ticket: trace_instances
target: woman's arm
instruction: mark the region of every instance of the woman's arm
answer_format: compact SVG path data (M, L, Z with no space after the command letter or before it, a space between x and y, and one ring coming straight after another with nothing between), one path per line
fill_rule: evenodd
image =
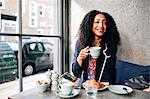
M74 76L79 77L81 76L82 70L81 66L78 64L77 60L79 53L81 49L80 47L79 40L77 40L75 47L74 57L73 60L72 67L72 71L74 75Z
M72 69L72 70L74 74L76 77L80 77L81 75L81 73L84 67L83 62L88 56L89 54L89 46L86 47L82 49L81 50L80 45L79 40L78 40L75 47L75 50L73 63L72 66L73 64Z

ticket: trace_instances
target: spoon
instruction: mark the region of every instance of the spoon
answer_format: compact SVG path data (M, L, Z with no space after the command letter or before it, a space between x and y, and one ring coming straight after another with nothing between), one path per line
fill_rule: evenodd
M129 93L127 89L128 88L123 87L123 91L124 89L127 93L128 95Z

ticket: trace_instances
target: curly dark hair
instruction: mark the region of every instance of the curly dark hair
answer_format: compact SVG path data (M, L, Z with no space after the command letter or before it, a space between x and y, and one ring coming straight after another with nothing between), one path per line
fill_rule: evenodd
M92 28L95 16L98 14L102 14L106 17L107 23L107 28L106 32L102 37L102 43L106 43L107 45L113 47L111 48L115 48L115 50L117 49L117 45L121 44L120 43L120 41L119 32L118 32L116 24L113 18L112 17L112 16L105 12L101 12L96 10L93 10L88 13L87 14L83 19L80 25L78 33L80 44L81 48L85 48L87 46L92 46L92 42L94 41L94 34L92 30Z

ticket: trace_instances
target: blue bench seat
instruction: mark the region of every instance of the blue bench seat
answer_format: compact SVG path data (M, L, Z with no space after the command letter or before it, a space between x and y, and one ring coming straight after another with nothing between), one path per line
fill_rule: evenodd
M121 60L117 60L116 65L116 84L125 84L125 80L129 79L134 77L143 76L147 82L150 82L150 65L146 66L142 66L140 65L127 62Z

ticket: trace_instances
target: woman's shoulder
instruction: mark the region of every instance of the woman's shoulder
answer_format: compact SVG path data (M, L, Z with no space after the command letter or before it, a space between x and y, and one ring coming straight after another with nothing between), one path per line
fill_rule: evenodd
M76 41L75 49L76 51L80 51L81 50L80 41L78 38Z
M79 47L80 49L80 40L78 38L76 41L76 47Z

